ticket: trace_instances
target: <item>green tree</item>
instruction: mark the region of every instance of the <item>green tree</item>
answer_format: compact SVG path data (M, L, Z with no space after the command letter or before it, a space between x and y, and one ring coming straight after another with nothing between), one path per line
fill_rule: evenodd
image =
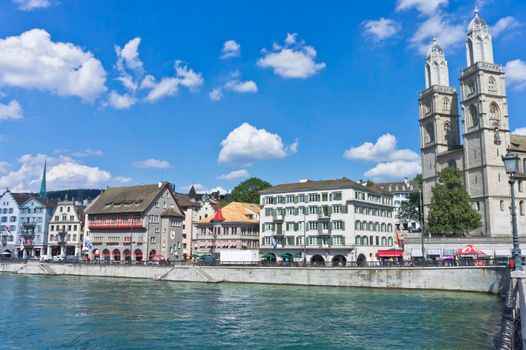
M438 182L432 189L433 197L428 215L427 232L434 234L443 234L447 236L463 236L468 232L481 226L481 217L479 213L472 208L470 198L464 188L462 178L459 170L451 167L446 167L438 173Z
M260 197L259 192L262 190L272 186L271 184L258 178L250 178L242 182L233 189L229 198L227 202L241 202L259 204L259 199Z
M419 184L420 188L422 188L423 180L422 174L417 174L413 179L412 181L417 182Z
M420 201L420 195L417 191L416 193L411 193L409 198L407 201L403 201L400 206L399 210L398 215L399 220L403 223L408 223L414 221L420 222L420 215L421 209L420 211L421 206Z

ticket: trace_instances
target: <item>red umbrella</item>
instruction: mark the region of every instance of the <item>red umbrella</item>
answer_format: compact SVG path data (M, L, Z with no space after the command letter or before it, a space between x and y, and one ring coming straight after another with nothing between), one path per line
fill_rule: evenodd
M471 244L469 244L460 249L454 254L458 255L486 255L486 253L485 253Z
M132 255L130 253L126 253L125 256L125 257L129 257Z

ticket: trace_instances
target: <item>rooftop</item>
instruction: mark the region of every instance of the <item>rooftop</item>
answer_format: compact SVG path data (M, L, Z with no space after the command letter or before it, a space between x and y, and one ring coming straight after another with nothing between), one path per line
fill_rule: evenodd
M367 187L357 182L344 178L340 179L326 180L309 180L286 184L277 185L260 191L260 194L267 194L282 193L303 191L324 190L333 190L349 188L353 188L365 191L374 192L381 192L376 189L371 187Z
M260 206L256 204L248 203L236 202L232 202L221 209L222 215L224 219L223 223L248 223L259 224L259 220ZM214 219L215 215L199 220L197 223L210 223Z

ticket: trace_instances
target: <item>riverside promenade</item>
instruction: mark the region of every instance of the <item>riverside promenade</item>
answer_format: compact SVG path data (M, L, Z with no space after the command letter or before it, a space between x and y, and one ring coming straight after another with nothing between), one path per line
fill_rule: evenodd
M437 267L300 267L205 266L195 266L185 265L167 266L69 263L45 263L31 261L27 262L0 262L0 272L23 274L48 275L66 275L92 277L135 278L179 282L191 282L218 283L222 282L322 286L414 289L463 291L499 294L509 282L509 270L504 267L479 267L471 266Z

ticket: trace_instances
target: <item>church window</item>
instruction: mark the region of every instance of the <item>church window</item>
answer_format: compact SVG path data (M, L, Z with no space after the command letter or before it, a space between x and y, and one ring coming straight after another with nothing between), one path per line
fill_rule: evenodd
M500 200L500 211L504 211L505 210L504 207L504 201L502 200Z
M475 87L474 82L469 82L468 85L468 96L473 95L475 92Z
M478 184L478 178L476 174L474 178L474 183L477 184Z
M490 123L491 121L492 125L497 126L499 125L499 111L498 106L494 103L493 102L490 106Z
M449 104L449 100L448 98L444 98L443 101L443 111L445 112L449 112L450 109Z
M524 205L524 201L520 201L519 204L519 209L520 215L523 215L521 216L525 215Z
M425 127L425 138L426 144L434 142L434 130L433 123L427 123Z
M478 200L476 203L476 210L479 211L480 211L480 203Z
M477 127L479 124L479 119L477 109L474 105L471 105L469 108L469 126L472 127Z
M488 82L488 91L493 93L496 92L496 82L494 78L493 77L489 77Z
M451 128L449 123L447 121L444 125L444 139L446 143L450 143L451 141Z
M519 192L523 192L523 183L520 179L518 182L518 190Z
M450 160L448 163L448 166L454 169L456 168L456 162L454 160Z

